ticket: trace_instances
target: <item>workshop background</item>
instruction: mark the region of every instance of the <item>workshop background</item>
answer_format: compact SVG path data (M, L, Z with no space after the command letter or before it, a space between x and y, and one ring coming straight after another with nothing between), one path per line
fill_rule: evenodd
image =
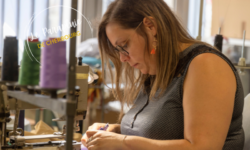
M120 109L120 102L114 98L108 87L103 84L103 79L107 82L109 87L111 87L109 76L107 73L104 78L101 72L101 63L98 48L98 42L96 37L98 24L105 11L112 0L78 0L78 11L84 15L91 23L93 30L93 36L87 21L81 16L77 16L82 22L81 27L77 29L82 33L77 38L77 49L76 51L77 57L83 57L83 63L87 64L101 77L89 86L88 97L88 105L87 116L84 122L84 131L86 131L87 127L95 122L116 123ZM202 40L213 45L215 36L218 33L221 26L221 34L224 38L222 51L233 63L237 63L241 55L243 39L243 31L246 30L245 51L244 56L248 65L250 62L250 11L250 0L204 0L202 27ZM70 12L71 0L0 0L0 57L2 57L3 43L3 39L7 36L16 36L19 40L18 46L19 50L19 63L22 59L24 45L24 41L27 37L25 30L29 24L28 24L33 15L37 15L42 11L38 19L34 19L30 29L35 36L44 34L39 29L44 26L50 28L66 23L70 21ZM200 2L200 0L164 0L177 15L183 25L194 38L198 37ZM61 130L65 122L55 123L51 120L59 115L55 112L43 109L37 110L25 110L25 131L31 131L39 120L43 120L47 124L55 130ZM250 92L249 70L245 70L241 75L245 96ZM39 39L42 41L47 38L52 37L60 37L69 34L69 29L55 34L49 34ZM67 49L67 57L68 59L69 46ZM129 106L126 106L125 111L129 109ZM46 9L54 6L54 9ZM55 7L61 5L65 7ZM14 125L9 124L10 127Z

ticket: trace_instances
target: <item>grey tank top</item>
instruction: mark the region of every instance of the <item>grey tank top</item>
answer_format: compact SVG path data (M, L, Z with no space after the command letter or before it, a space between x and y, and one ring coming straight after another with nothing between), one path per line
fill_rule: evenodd
M170 83L164 92L163 96L161 98L157 99L148 100L148 94L142 91L140 91L137 97L134 102L134 106L126 113L122 119L121 126L121 134L139 136L152 139L165 140L184 139L184 115L182 102L183 98L183 87L184 79L191 61L198 55L204 53L211 53L215 54L219 56L227 62L231 67L235 74L237 82L237 90L235 96L235 101L233 113L231 122L227 137L224 145L223 150L242 150L244 145L244 132L242 126L242 113L243 109L244 97L243 89L241 81L236 69L229 59L225 55L218 51L210 47L204 45L198 44L194 44L186 49L180 53L180 58L176 70L176 75ZM180 74L182 76L176 76Z

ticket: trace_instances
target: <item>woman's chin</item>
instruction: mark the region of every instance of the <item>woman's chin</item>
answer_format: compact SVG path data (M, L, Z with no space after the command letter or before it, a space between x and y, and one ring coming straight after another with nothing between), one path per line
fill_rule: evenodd
M144 71L140 70L140 72L143 74L148 74Z
M151 72L147 70L140 70L142 74L157 75L156 74L155 72Z

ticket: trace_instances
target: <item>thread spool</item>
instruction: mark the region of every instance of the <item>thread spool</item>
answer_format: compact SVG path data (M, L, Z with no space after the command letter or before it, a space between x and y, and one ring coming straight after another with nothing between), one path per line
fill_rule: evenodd
M82 57L78 57L78 65L81 66L82 66Z
M215 36L214 45L219 51L220 49L220 52L222 52L223 38L223 37L220 33L221 31L221 28L219 28L219 33L219 34L218 34Z
M214 46L218 49L219 49L221 53L222 51L223 37L222 35L218 35L218 33L215 37Z
M19 85L30 85L32 86L39 85L40 66L40 63L39 65L40 60L41 50L38 46L38 44L41 44L38 39L31 40L29 37L28 41L26 40L23 42L25 43L22 62L21 61L21 65L19 77L18 83L19 81ZM37 62L38 60L39 62Z
M18 80L18 40L15 38L17 37L6 37L4 40L3 58L2 63L2 73L1 77L2 81L13 82L17 82Z
M39 84L41 88L50 89L59 89L66 88L67 82L66 83L67 72L66 53L66 41L54 42L56 41L52 39L48 39L50 40L44 41L44 46L46 46L42 48L41 62L40 73L40 84Z

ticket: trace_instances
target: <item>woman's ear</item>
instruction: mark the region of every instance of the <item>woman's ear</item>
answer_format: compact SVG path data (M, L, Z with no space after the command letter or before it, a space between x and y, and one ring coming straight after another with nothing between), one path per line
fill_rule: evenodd
M154 18L150 16L146 17L143 19L143 23L147 30L148 28L149 32L151 32L153 36L156 36L157 32L157 26L156 22Z

